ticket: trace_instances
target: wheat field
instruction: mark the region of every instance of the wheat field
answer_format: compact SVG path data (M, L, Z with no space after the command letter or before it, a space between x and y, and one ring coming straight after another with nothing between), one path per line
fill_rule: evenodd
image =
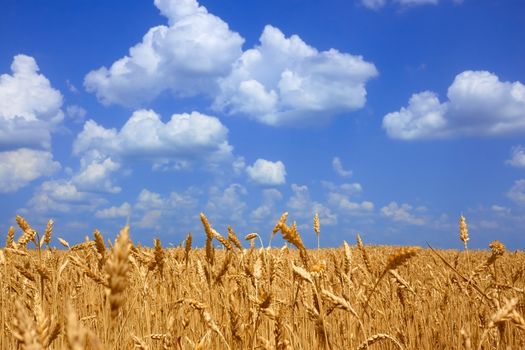
M502 243L494 241L486 251L468 251L468 231L464 217L460 219L459 237L466 247L462 251L412 247L367 246L357 234L355 242L343 242L339 249L306 249L295 224L288 225L286 212L268 237L252 233L239 238L231 227L223 235L211 226L205 215L201 214L206 243L204 248L193 248L191 233L179 247L166 249L157 238L151 248L133 245L131 228L124 227L112 245L96 229L91 239L74 246L55 236L65 249L51 248L53 221L40 234L18 215L19 236L12 227L8 232L5 247L0 250L0 303L0 349L278 349L525 349L525 253L508 252ZM262 247L262 240L280 234L288 244L281 248ZM320 224L316 215L313 228L320 239Z

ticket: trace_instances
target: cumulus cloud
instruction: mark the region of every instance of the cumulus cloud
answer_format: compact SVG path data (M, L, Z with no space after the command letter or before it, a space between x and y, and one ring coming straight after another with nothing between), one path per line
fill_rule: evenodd
M64 115L61 109L63 99L61 93L52 87L48 79L43 75L39 73L39 68L34 58L26 55L16 55L13 60L11 66L12 74L0 74L0 149L14 149L22 147L44 149L50 149L51 133L62 120Z
M83 83L87 90L96 94L100 101L106 104L118 104L137 107L168 91L178 97L201 95L212 97L214 109L234 115L241 115L269 125L302 125L326 123L333 116L362 108L366 101L366 82L377 75L376 67L359 56L340 52L335 49L320 51L308 45L296 35L287 38L278 28L267 25L264 29L258 46L243 52L242 47L244 40L239 34L230 30L227 23L210 13L195 0L155 0L155 4L168 19L168 25L161 25L151 28L144 36L141 42L132 47L127 55L114 62L109 68L104 67L88 72Z
M98 218L104 219L119 218L125 218L130 216L131 212L131 206L128 202L124 202L121 206L114 206L96 211L95 216Z
M121 191L121 188L112 184L111 175L115 172L120 169L120 164L115 162L111 158L99 159L94 159L88 160L82 157L81 162L81 169L72 177L72 182L76 184L79 189L96 192L117 193Z
M40 177L45 176L50 176L61 168L60 164L53 160L52 153L45 151L22 148L11 151L0 152L0 193L14 192Z
M102 67L87 74L84 83L87 90L96 93L97 97L105 104L115 103L130 106L149 101L167 90L178 96L185 96L208 92L216 88L216 79L229 73L231 66L241 54L244 40L239 34L230 30L227 23L210 13L195 0L155 0L155 5L168 20L169 26L161 25L151 28L144 36L141 42L132 47L127 55L114 62L109 68Z
M260 38L260 45L245 51L235 64L231 73L228 77L220 79L220 91L214 102L214 107L230 114L244 116L269 125L291 125L320 124L337 114L353 111L363 107L366 100L365 82L378 74L374 64L365 61L362 57L340 52L334 49L321 52L306 44L297 34L287 38L278 28L267 25Z
M412 225L425 225L425 219L421 217L418 217L412 213L413 209L412 205L406 204L398 205L398 202L393 201L381 209L381 215L390 219L397 222L401 222L406 223Z
M516 180L514 184L511 188L507 193L507 197L519 204L525 204L525 179L519 179L521 180Z
M446 109L446 105L440 103L436 94L430 91L427 91L410 96L408 108L403 107L400 111L387 114L383 120L383 126L390 137L408 140L422 138L442 137L446 135L446 130L447 121L444 115Z
M332 166L335 171L339 176L344 177L348 177L352 176L352 171L350 170L346 170L343 166L342 161L338 158L340 157L334 157L332 161Z
M512 166L517 167L525 167L525 149L523 146L519 145L514 147L513 147L511 151L511 158L506 161L506 163Z
M246 172L251 180L259 184L268 185L280 185L285 183L286 173L284 164L280 161L274 162L263 159L257 159L253 165L246 168Z
M168 122L164 123L158 114L150 110L137 110L120 130L114 129L108 129L91 120L86 122L82 131L77 137L73 146L73 153L87 159L86 163L91 163L97 159L101 159L116 168L115 162L128 159L140 159L149 161L157 168L171 167L177 169L187 168L198 162L205 163L207 167L211 168L227 160L233 162L232 148L227 139L228 130L217 118L194 112L190 114L174 114Z
M520 82L510 82L500 81L495 74L485 71L466 71L457 75L454 81L447 91L448 101L441 103L436 93L428 91L415 94L410 98L408 107L403 107L398 111L387 114L383 119L383 127L390 137L407 140L430 138L439 138L469 135L496 136L511 134L523 134L525 130L525 86Z

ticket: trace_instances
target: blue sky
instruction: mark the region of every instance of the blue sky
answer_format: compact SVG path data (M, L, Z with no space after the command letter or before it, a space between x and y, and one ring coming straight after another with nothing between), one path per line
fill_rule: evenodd
M314 212L321 217L321 241L324 246L339 246L343 240L353 242L358 231L367 244L432 244L439 247L461 247L457 225L460 213L466 215L471 234L470 247L484 247L495 238L512 248L525 248L525 5L522 1L469 0L239 1L154 0L129 2L92 0L47 2L4 0L0 14L0 230L5 233L18 212L40 229L53 217L57 235L76 243L97 228L111 238L129 218L135 240L149 245L155 237L177 245L190 230L199 244L203 235L197 214L204 211L220 233L230 224L241 235L255 231L266 238L283 211L296 221L307 246L317 243L311 225Z

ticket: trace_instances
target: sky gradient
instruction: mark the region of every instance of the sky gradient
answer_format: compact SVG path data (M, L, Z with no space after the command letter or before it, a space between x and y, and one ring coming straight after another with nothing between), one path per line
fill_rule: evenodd
M427 242L440 248L460 248L458 221L460 214L467 216L473 248L482 248L496 238L512 249L525 249L525 3L521 1L472 0L238 1L163 0L132 2L92 0L42 2L22 0L2 2L0 16L0 232L5 232L19 213L41 231L50 217L55 220L55 235L77 243L97 228L111 238L129 221L134 241L150 245L155 237L177 246L191 230L198 245L204 235L198 216L203 211L220 233L230 224L239 235L258 231L265 241L282 212L288 211L308 246L317 245L312 226L313 214L320 213L322 246L339 246L343 240L353 243L358 232L366 243L423 245Z

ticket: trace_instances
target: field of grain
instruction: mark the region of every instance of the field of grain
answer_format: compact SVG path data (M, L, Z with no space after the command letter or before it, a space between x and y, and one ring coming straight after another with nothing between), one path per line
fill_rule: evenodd
M19 236L11 228L4 248L0 250L0 324L0 349L11 349L291 349L525 349L525 252L505 252L505 247L495 240L487 251L433 250L429 248L366 246L359 237L334 249L306 249L294 224L288 224L284 214L272 233L261 237L255 233L239 238L231 228L221 234L201 215L206 243L205 249L192 247L192 236L188 235L181 247L166 249L155 239L153 249L133 245L132 228L124 227L113 245L108 244L100 232L95 231L91 240L72 246L60 239L64 249L49 248L53 225L52 221L40 235L21 217L16 218L22 232ZM274 234L282 235L289 245L280 248L259 247ZM459 236L467 249L468 231L462 218ZM319 221L314 219L315 232L319 235Z

